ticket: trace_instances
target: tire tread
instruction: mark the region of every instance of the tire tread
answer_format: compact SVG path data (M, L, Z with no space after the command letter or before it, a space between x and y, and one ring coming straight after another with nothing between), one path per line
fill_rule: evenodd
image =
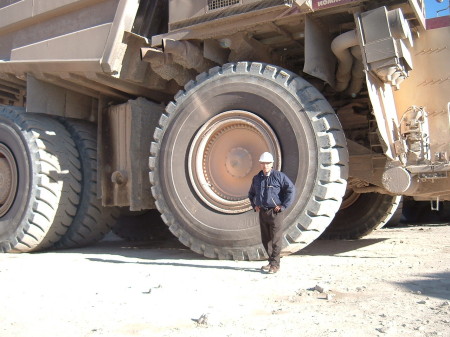
M102 239L110 230L119 215L119 211L117 207L102 207L101 200L97 198L97 150L96 129L94 124L84 121L68 119L60 120L71 136L77 149L80 154L81 181L80 188L78 192L80 201L77 208L73 209L73 221L68 230L54 246L56 248L74 248L88 245L96 242Z

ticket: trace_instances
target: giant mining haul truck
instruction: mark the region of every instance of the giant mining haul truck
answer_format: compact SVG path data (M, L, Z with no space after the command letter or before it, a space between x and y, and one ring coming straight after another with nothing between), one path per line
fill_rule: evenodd
M175 236L193 251L211 258L256 260L266 258L260 239L258 219L247 197L252 177L259 171L258 156L267 150L275 156L274 167L286 173L295 184L297 192L292 206L284 212L283 254L296 252L320 237L330 238L358 238L383 225L394 211L402 195L434 204L450 199L450 132L449 119L450 67L450 32L447 16L427 27L423 0L360 1L356 0L47 0L0 0L0 247L2 252L30 252L52 247L75 247L97 241L112 225L133 228L133 218L152 229L164 222Z

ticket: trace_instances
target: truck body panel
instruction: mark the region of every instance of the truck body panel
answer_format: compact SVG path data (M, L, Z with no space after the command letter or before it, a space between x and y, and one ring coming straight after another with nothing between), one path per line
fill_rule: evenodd
M425 107L428 113L429 125L430 130L434 133L441 136L430 138L431 153L437 153L442 152L450 153L450 131L448 102L449 104L448 95L450 91L450 71L446 65L450 57L450 47L447 37L450 36L450 26L440 28L420 31L420 38L416 40L411 53L414 69L407 81L404 82L401 89L394 92L398 121L402 118L404 113L412 105Z
M3 24L1 28L2 43L1 54L2 60L12 62L26 62L39 61L43 63L50 62L94 61L101 63L104 53L109 53L105 49L110 35L120 1L66 1L62 4L50 6L50 2L42 1L22 1L0 9L0 15ZM118 18L115 24L121 24ZM80 44L84 48L79 48Z

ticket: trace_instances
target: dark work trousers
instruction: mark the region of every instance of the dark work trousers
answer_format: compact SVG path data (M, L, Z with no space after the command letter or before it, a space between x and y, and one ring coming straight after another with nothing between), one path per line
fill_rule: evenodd
M271 265L279 267L280 265L280 258L282 239L282 217L280 213L276 213L271 209L265 210L261 208L259 212L259 218L261 231L261 235L262 243L269 257L269 262Z

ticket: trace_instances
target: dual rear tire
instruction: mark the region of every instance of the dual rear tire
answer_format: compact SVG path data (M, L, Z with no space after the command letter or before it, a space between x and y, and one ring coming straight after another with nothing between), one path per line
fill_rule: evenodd
M0 160L3 164L0 171L0 182L3 191L7 191L6 197L1 199L0 230L0 251L5 252L28 252L47 248L58 242L67 231L76 213L79 202L79 193L81 189L80 178L80 163L77 150L71 136L63 126L55 120L46 116L35 114L28 114L19 109L7 107L0 107Z
M81 181L80 202L77 208L77 211L69 228L62 238L55 244L55 248L74 248L91 244L99 241L110 231L120 214L118 207L102 207L101 200L97 196L97 154L96 125L85 121L70 119L63 119L61 121L68 131L74 141L80 157L81 171Z
M55 246L61 248L70 248L89 244L99 240L106 234L115 218L116 210L102 207L100 202L96 197L96 147L95 128L88 123L69 120L64 121L65 127L55 119L46 115L25 113L22 108L0 107L0 191L0 251L5 252L32 252Z

